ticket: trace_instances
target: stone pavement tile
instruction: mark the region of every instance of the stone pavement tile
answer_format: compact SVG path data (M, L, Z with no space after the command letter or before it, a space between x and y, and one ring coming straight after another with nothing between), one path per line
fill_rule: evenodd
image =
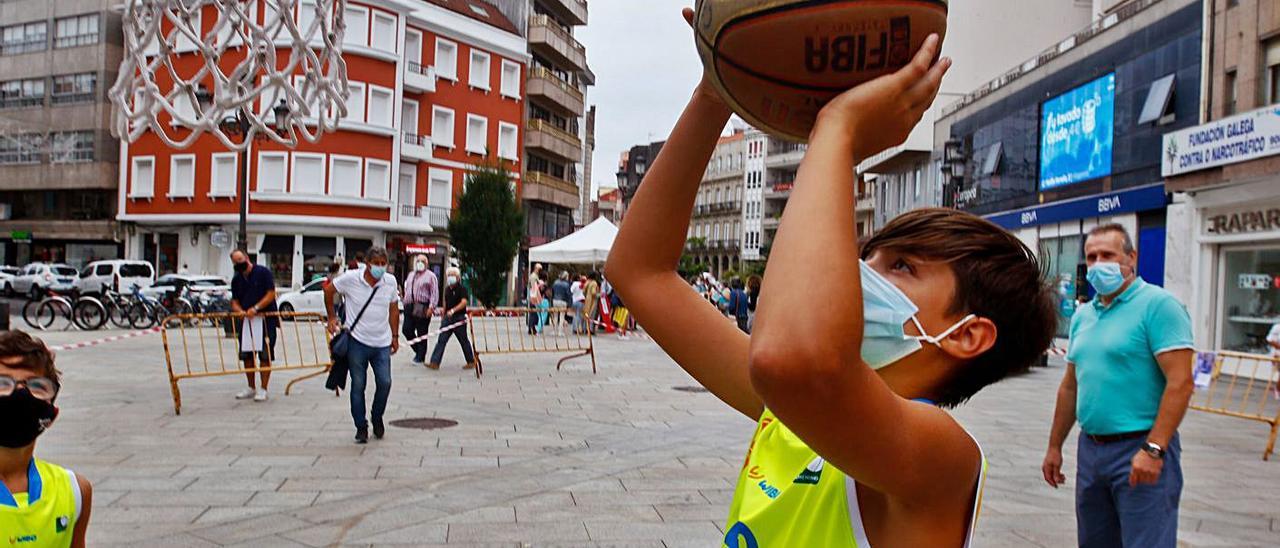
M134 491L127 494L115 501L113 505L128 507L161 506L165 507L178 506L230 506L243 505L255 495L254 491L237 491L233 490L217 491L188 491L175 492L155 491ZM107 506L99 498L97 490L93 494L93 502L95 507Z
M164 453L156 452L149 454L137 454L118 464L123 467L145 467L175 465L185 466L189 465L220 466L228 466L240 456L233 454L210 454L197 448L190 454L175 454L167 449Z
M620 480L627 491L643 491L688 489L711 490L732 489L734 485L721 477L701 477L699 478L669 479L628 478Z
M196 477L208 479L215 478L241 479L260 478L269 468L264 466L225 466L215 465L211 466L197 465L189 465L182 468L171 477Z
M119 490L100 490L97 484L93 484L92 502L94 507L104 507L112 504L125 496L130 492Z
M577 483L558 488L561 491L571 491L583 493L591 492L595 493L606 492L619 492L626 491L620 478L601 478Z
M1254 522L1246 526L1215 519L1200 519L1194 530L1200 533L1213 534L1231 537L1246 542L1268 542L1280 544L1280 540L1271 529L1269 519L1260 518ZM1180 515L1180 530L1185 530L1190 523L1182 520Z
M318 458L314 453L310 455L251 455L238 458L231 466L314 466Z
M287 515L270 514L254 518L225 524L191 530L187 532L213 542L223 544L229 544L258 539L284 532L297 530L312 525L304 521ZM265 543L257 546L272 546Z
M96 478L92 480L94 489L132 491L179 491L198 480L198 478L191 477L179 478L140 478L128 477L124 478L112 477Z
M529 509L542 508L557 508L574 506L576 503L574 496L570 493L566 492L545 492L513 499L509 501L516 508L517 516Z
M540 543L557 544L564 541L591 541L583 522L566 522L530 523L472 523L448 524L448 538L449 542L498 541L527 541L535 539Z
M366 496L367 492L351 491L321 491L320 494L311 506L315 507L332 503L338 502L356 497Z
M233 544L225 544L229 548L262 548L266 547L277 548L310 548L310 545L297 542L279 534L256 537Z
M126 478L132 477L155 478L172 477L184 467L182 465L142 466L94 465L78 465L74 470L76 474L88 478L101 478L105 477Z
M390 548L394 547L401 548L408 546L416 548L528 548L529 544L514 542L480 543L450 543L446 544L413 542L415 541L395 542L380 541L375 543L367 544L362 543L357 546L363 546L369 548Z
M724 539L717 525L709 521L697 522L642 523L617 521L611 522L602 521L585 523L592 541L619 540L644 540L656 538L662 540L705 540L707 546L713 546Z
M515 517L517 522L530 523L568 521L580 521L589 523L598 521L615 522L623 520L637 522L662 522L662 517L655 510L653 506L637 505L593 506L579 505L564 507L536 507L517 510Z
M515 523L517 519L515 508L511 506L490 506L453 513L448 513L436 519L438 521L452 524L457 523Z
M639 504L652 506L662 504L703 504L708 502L697 490L682 490L680 491L630 491L623 493L601 493L597 492L571 493L578 504L584 506L601 506Z
M278 512L279 508L256 506L225 506L210 508L195 521L196 525L210 525L227 522L237 522L264 515Z
M278 487L280 491L316 491L331 490L354 491L383 491L392 485L388 479L364 478L340 479L306 478L290 478Z
M307 507L316 501L320 493L316 491L294 491L288 492L266 491L260 491L253 494L251 498L245 503L249 506L280 507Z
M728 508L710 504L661 504L654 507L657 512L661 517L663 521L691 521L708 520L719 522L726 520L728 516Z
M442 523L428 523L380 533L357 539L352 539L359 542L369 544L402 543L420 545L432 543L444 544L449 541L450 526Z
M116 505L100 508L94 508L91 517L91 521L94 525L101 524L122 524L191 523L207 510L207 505L195 506L145 506L131 507Z
M279 489L286 480L267 478L248 478L242 479L220 478L207 478L201 477L184 489L188 491L273 491Z
M272 466L266 469L262 475L263 478L280 479L323 478L338 479L370 479L376 477L379 466L375 464L362 464L342 465L330 464L322 465L318 464L313 466Z
M727 508L731 502L734 492L732 485L728 488L722 489L700 489L699 491L706 500L712 504L721 506Z
M209 541L197 538L191 544L164 544L151 540L165 538L174 535L173 530L175 525L171 523L115 523L99 522L97 518L97 508L91 517L91 523L86 536L86 545L95 547L102 546L119 546L131 548L141 546L204 546L210 545ZM190 535L180 534L178 538L185 538Z
M150 546L155 546L191 548L217 548L221 545L210 542L204 539L187 534L176 534L171 536L166 536L154 539L148 539L147 542ZM96 547L101 546L124 546L135 547L139 545L135 542L121 543L99 543L94 534L96 526L91 526L87 545Z

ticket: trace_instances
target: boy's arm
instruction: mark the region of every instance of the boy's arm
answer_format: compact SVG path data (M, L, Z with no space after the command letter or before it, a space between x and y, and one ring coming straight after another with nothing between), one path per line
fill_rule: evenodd
M72 543L71 544L72 548L85 548L86 544L86 535L92 507L92 486L90 482L82 476L77 473L76 478L81 494L81 511L73 531Z
M699 294L690 291L676 269L685 244L689 221L701 179L722 130L729 119L730 111L705 81L697 89L643 181L627 212L627 218L616 239L606 266L607 275L637 320L661 347L688 373L725 403L754 420L763 413L763 404L751 386L747 366L749 338L724 320L718 310Z
M861 361L863 318L855 218L854 171L858 161L904 140L934 99L950 60L933 63L939 48L937 36L929 38L911 64L896 73L858 87L834 99L820 114L772 250L762 292L751 342L750 378L767 407L822 457L863 484L896 499L915 502L945 500L938 496L972 488L981 463L976 443L942 410L898 397L879 376ZM813 276L813 272L841 273L837 276Z

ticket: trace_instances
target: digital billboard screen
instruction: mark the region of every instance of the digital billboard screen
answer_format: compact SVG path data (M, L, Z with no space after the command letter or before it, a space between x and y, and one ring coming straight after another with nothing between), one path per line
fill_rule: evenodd
M1111 175L1114 128L1115 73L1111 73L1045 102L1041 112L1040 159L1040 189L1047 190Z

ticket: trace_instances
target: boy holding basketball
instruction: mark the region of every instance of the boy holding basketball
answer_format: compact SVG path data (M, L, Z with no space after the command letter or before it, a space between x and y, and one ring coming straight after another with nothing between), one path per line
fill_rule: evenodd
M758 423L730 510L725 546L966 546L977 515L985 463L978 444L942 407L956 406L987 385L1026 368L1046 350L1054 334L1055 308L1033 253L1016 238L987 221L954 210L919 210L895 219L859 249L855 225L854 167L859 161L903 141L933 100L950 60L936 61L940 40L932 36L906 68L853 89L831 101L819 116L771 254L751 336L723 321L716 309L681 287L676 270L700 178L731 111L706 82L701 83L635 197L609 259L607 274L649 334L690 374L723 401Z

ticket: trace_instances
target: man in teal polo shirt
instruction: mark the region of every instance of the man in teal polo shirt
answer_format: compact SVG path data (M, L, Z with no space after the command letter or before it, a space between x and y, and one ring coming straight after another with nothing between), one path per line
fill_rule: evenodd
M1059 389L1049 446L1042 469L1045 481L1055 488L1064 483L1061 448L1077 419L1082 429L1078 444L1076 496L1078 542L1081 547L1176 547L1178 506L1183 483L1177 430L1192 396L1193 339L1190 319L1185 309L1170 293L1135 276L1137 254L1126 228L1115 224L1096 227L1084 243L1089 281L1099 295L1078 308L1071 321L1067 371Z

